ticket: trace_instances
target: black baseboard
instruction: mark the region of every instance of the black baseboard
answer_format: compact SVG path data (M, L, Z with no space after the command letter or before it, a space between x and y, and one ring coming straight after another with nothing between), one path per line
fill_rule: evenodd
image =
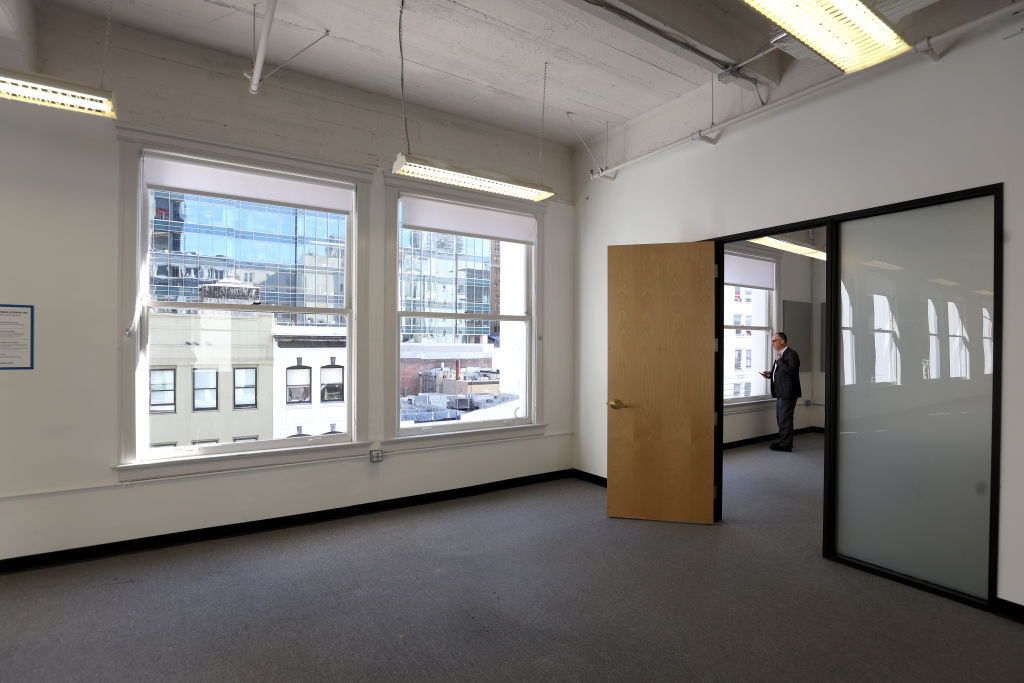
M574 477L589 483L601 486L607 488L607 478L596 475L576 469L571 471Z
M772 441L778 439L778 433L771 434L723 443L723 449L727 449L768 441ZM810 433L818 433L825 434L824 428L815 426L811 426L794 430L794 435Z
M472 486L326 510L140 538L0 560L0 573L16 572L174 546L340 519L348 517L483 494L505 489L573 477L599 485L607 485L603 478L573 468Z
M991 604L992 611L1000 615L1022 623L1024 623L1024 605L1019 604L999 598L995 598Z

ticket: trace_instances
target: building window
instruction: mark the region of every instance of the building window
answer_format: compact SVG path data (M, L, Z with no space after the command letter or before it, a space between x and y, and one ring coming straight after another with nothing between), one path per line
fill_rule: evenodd
M151 443L179 443L181 457L203 454L209 439L195 439L196 434L218 435L219 446L209 453L231 453L234 435L258 434L262 442L290 437L294 426L279 418L286 405L311 402L311 384L308 367L300 381L289 368L298 348L332 346L340 349L339 365L351 366L347 342L352 311L349 286L355 188L351 183L145 150L141 169L142 220L138 237L145 246L139 266L141 311L139 346L143 372L173 365L192 376L192 414L172 422L155 417L135 426L134 462L145 461ZM151 404L154 413L174 410L166 397L173 393L173 375L151 373ZM240 410L219 416L215 425L203 413L219 409L218 367L232 368L223 378L232 390L232 407ZM351 402L329 418L341 427L325 441L347 438ZM258 382L268 378L275 390L265 392L266 400L258 401ZM328 426L315 421L320 435ZM290 344L277 343L286 336Z
M302 357L297 358L296 365L286 368L286 404L306 404L311 403L311 367L302 365Z
M234 368L234 408L255 408L257 405L257 368L254 367L250 368Z
M321 402L339 402L344 401L344 367L336 364L336 358L331 356L330 365L322 366L320 370L320 398Z
M218 410L218 372L216 368L192 368L193 384L193 411Z
M175 369L150 369L150 413L175 413Z
M770 369L773 358L770 351L770 338L773 331L775 304L775 260L750 253L730 251L725 254L725 303L724 320L733 320L731 325L725 325L723 363L723 399L741 401L766 397L770 394L769 381L760 376L760 371Z
M213 438L207 439L196 439L191 441L192 445L208 445L215 444L219 443L219 439Z
M253 435L249 436L234 437L233 440L234 443L247 442L254 442L259 440L258 435Z
M534 337L533 274L538 220L532 215L518 214L403 194L398 201L398 255L396 272L399 348L398 420L400 433L466 430L499 424L529 424L533 419L531 401L533 376L530 365Z

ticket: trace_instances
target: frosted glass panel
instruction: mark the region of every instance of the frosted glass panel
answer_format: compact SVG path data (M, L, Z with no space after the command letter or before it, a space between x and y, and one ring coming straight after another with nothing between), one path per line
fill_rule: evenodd
M842 223L840 356L844 375L839 385L838 420L836 538L838 554L984 599L988 594L988 573L992 413L992 347L994 199L983 197Z

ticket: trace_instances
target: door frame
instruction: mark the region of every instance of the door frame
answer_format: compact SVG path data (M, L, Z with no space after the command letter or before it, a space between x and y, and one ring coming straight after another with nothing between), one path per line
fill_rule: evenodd
M721 263L721 254L728 243L822 226L826 226L826 338L824 342L826 356L825 459L824 465L822 554L825 558L968 604L1017 619L1024 619L1024 607L997 597L1002 403L1003 257L1003 182L967 189L740 233L716 238L716 259ZM988 196L993 198L994 273L992 411L988 588L987 599L982 599L839 554L836 547L836 511L839 379L834 371L841 359L836 329L840 314L840 270L837 266L841 253L840 224L844 222ZM722 465L722 369L719 357L716 381L716 409L721 417L716 426L716 469ZM722 286L717 288L716 312L719 335L724 324ZM721 490L715 505L721 505Z

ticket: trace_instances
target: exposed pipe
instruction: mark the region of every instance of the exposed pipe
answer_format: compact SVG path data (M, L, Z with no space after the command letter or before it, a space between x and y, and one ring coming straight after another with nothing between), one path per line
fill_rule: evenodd
M762 106L702 129L662 147L612 167L606 168L596 173L591 171L591 178L602 177L656 155L687 143L700 140L706 141L711 133L719 132L727 127L772 110L864 73L871 71L871 68L851 73L844 73ZM934 37L929 37L915 44L912 49L893 59L916 53L925 54L936 60L942 56L935 52L934 43L953 39L982 25L1006 16L1024 12L1024 3L1015 2L1000 9L949 30Z
M261 34L251 77L249 91L253 94L258 94L262 72L266 55L266 49L276 9L277 0L267 0L267 7L265 15L265 20Z

